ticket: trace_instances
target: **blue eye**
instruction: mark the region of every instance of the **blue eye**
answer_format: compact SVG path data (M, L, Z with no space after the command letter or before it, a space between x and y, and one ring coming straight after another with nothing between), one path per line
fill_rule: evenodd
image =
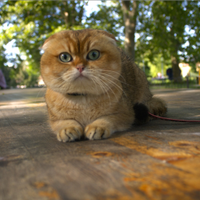
M100 52L96 50L93 50L89 52L87 56L87 59L90 60L97 60L99 58L100 54Z
M59 59L63 62L65 63L68 62L72 61L72 56L68 53L62 53L59 55Z

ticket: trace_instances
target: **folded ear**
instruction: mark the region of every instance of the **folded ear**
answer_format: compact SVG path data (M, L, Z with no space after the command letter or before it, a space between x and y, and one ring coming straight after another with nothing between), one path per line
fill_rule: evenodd
M49 42L49 41L53 40L56 36L56 34L53 35L46 39L42 47L43 50L45 51L47 49Z
M64 35L69 32L71 31L69 30L63 30L65 31L61 31L59 32L54 34L47 39L45 41L42 47L43 50L45 51L48 47L50 43L50 41L51 41L57 38L57 35L62 35L60 34ZM104 35L110 38L112 43L114 43L116 45L117 40L116 40L114 35L108 32L103 30L89 29L89 30L93 32L93 31L100 34Z
M118 40L116 40L114 35L106 31L102 30L97 30L97 32L107 36L111 38L116 41Z
M111 40L112 42L112 43L116 45L117 40L116 40L114 35L106 31L102 30L97 30L97 33L99 33L108 37L113 40Z

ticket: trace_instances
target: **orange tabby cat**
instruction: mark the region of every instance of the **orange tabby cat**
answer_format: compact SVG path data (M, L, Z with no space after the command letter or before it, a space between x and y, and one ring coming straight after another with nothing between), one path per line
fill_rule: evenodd
M130 59L124 52L117 47L115 37L107 31L86 29L76 31L68 30L57 33L46 40L43 46L44 53L41 59L41 73L44 81L47 87L46 96L46 100L49 116L50 126L57 136L58 140L63 142L72 141L85 137L91 140L96 139L109 138L113 132L127 130L136 121L145 120L149 111L152 113L162 115L166 113L166 107L163 101L153 97L149 90L147 81L145 75ZM142 114L146 115L144 120Z

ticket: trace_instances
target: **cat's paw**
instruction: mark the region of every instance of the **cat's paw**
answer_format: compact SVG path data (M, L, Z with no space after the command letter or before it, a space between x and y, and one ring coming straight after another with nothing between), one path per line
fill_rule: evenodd
M110 128L105 126L99 126L91 124L89 125L85 128L85 137L90 140L95 140L99 139L108 138L111 134Z
M165 102L162 100L158 98L153 97L147 104L148 106L149 112L155 115L163 116L167 111L167 107Z
M58 141L63 142L69 142L77 140L80 140L83 132L82 127L77 126L75 127L67 127L62 129L57 133L57 137Z

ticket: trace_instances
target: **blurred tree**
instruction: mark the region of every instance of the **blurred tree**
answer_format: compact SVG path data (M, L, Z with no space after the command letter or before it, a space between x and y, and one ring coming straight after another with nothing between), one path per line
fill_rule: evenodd
M41 54L41 47L45 39L56 32L67 29L80 29L84 28L82 21L84 17L84 5L88 2L82 1L64 1L60 0L54 1L43 0L35 1L12 1L6 0L8 1L0 2L0 23L3 28L0 32L0 40L1 38L0 46L2 46L13 40L15 41L14 43L15 47L18 47L20 52L15 60L15 64L12 59L10 62L14 65L18 63L16 66L21 69L22 55L29 63L30 68L29 72L23 72L28 74L29 78L22 74L21 70L12 69L12 78L14 74L21 74L24 80L29 80L31 85L32 85L32 77L34 80L36 75L33 69L37 69L37 73L39 70L39 65ZM22 83L23 81L20 82L18 77L17 83ZM30 75L33 73L34 75Z
M64 29L72 29L97 28L109 31L115 35L121 46L124 46L128 54L138 63L142 66L145 62L150 66L160 66L160 58L164 57L164 65L168 65L170 60L174 73L175 81L180 80L180 71L178 65L180 59L183 61L197 62L200 58L200 33L199 29L200 25L200 11L199 13L200 2L196 1L147 1L143 0L139 1L134 0L124 1L119 1L115 0L109 1L102 0L102 4L99 6L99 10L91 13L86 19L84 6L87 4L87 1L64 1L60 0L54 1L43 0L35 1L8 1L0 2L0 22L2 26L2 30L0 30L0 47L13 39L15 42L15 46L19 47L20 54L25 55L26 59L29 63L30 71L29 69L28 76L32 73L37 74L34 70L39 71L39 66L41 47L45 39L54 33ZM22 59L19 55L15 62L17 67L22 69ZM11 74L20 73L20 70L13 68ZM7 59L3 53L0 59ZM139 37L136 41L136 32ZM155 67L154 69L152 73L155 74Z
M171 59L171 64L173 71L174 82L180 82L181 78L180 70L178 66L180 58L183 60L189 59L189 55L198 55L196 54L193 53L198 49L196 47L191 49L191 47L185 49L184 45L187 40L195 42L199 41L198 37L195 38L190 36L186 33L186 26L188 25L194 29L194 25L196 28L196 32L198 31L199 23L197 19L199 16L199 12L196 11L199 10L199 3L194 1L191 2L187 1L155 1L151 2L145 2L143 7L143 11L139 18L139 29L140 36L139 40L137 44L138 53L142 53L147 54L151 61L156 54L162 54L165 59ZM199 35L199 33L195 35ZM192 16L191 11L193 14Z
M134 0L132 1L123 1L123 0L121 1L122 5L123 17L124 21L125 33L125 50L132 59L135 60L135 34L136 28L137 10L139 2L139 1Z
M86 23L86 27L99 28L107 31L115 35L117 40L119 41L119 45L124 47L128 55L134 60L135 60L135 33L136 29L137 9L139 2L134 0L124 1L120 1L122 2L115 0L109 1L109 5L108 6L108 2L102 0L102 4L98 5L99 9L97 12L92 12L90 16L87 18ZM122 39L121 35L122 36L124 41L122 43Z
M188 45L186 46L185 51L184 53L188 56L188 60L187 61L194 63L195 63L194 65L198 62L200 62L200 22L200 1L187 1L186 8L189 13L188 14L187 19L187 23L186 27L188 28L188 32L185 33L185 37L187 42L188 40Z
M102 4L98 5L99 10L97 11L92 12L89 17L88 16L84 24L86 28L102 29L111 33L115 36L118 41L119 46L120 45L122 44L122 40L120 36L122 35L123 31L123 22L121 6L119 1L118 1L112 0L114 1L109 1L110 6L106 5L109 3L105 1L102 1Z
M84 15L84 1L60 1L62 0L54 1L50 1L46 0L44 1L41 0L37 1L5 1L1 8L0 12L1 16L1 25L5 26L6 24L7 28L3 30L4 40L7 41L15 39L15 45L20 49L21 53L25 54L28 60L31 60L38 64L36 66L39 68L40 54L40 48L46 38L50 35L63 29L76 29L83 28L82 23L82 19Z

